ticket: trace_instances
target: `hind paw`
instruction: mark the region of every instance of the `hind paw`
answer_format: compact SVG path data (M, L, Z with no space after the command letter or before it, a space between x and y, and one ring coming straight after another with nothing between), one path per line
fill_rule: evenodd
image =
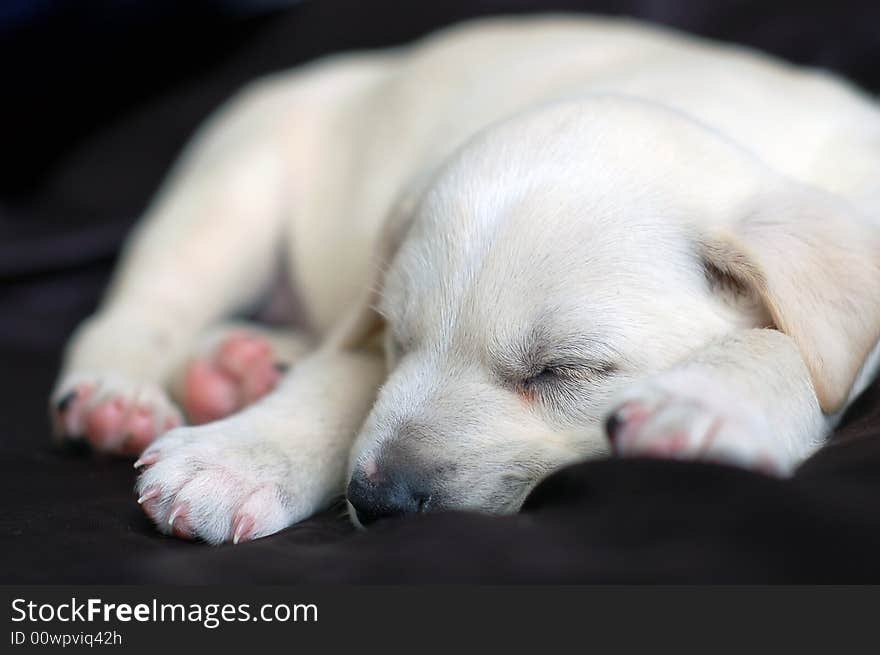
M157 385L132 381L114 374L75 374L66 378L57 388L50 400L50 412L55 436L59 441L86 442L97 452L131 456L139 454L159 436L183 422L180 412Z
M218 420L236 412L253 403L272 391L280 379L283 369L279 364L272 344L263 337L243 331L235 331L225 336L206 350L205 354L196 357L189 362L183 375L181 399L184 410L192 423L201 424Z

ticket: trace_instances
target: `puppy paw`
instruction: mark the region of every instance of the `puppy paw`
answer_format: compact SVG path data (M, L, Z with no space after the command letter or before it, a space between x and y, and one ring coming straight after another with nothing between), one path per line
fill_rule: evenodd
M157 437L169 430L182 424L182 415L158 385L134 381L115 374L94 374L81 373L67 376L58 386L50 399L50 414L56 439L60 441L85 441L97 452L131 456L137 455Z
M740 399L730 397L711 383L700 384L697 380L665 379L661 378L637 384L625 392L606 419L606 429L614 454L625 457L648 457L708 461L733 465L780 477L790 475L793 464L760 413Z
M192 423L199 424L215 421L234 413L253 403L274 389L281 376L284 366L280 364L272 345L268 340L258 335L239 330L228 334L210 344L202 355L196 357L189 362L183 375L181 397L183 408Z
M289 474L290 464L287 457L276 447L239 434L225 421L204 426L179 428L168 433L146 450L134 465L145 467L136 484L138 503L162 533L186 539L200 539L213 544L228 542L239 543L275 533L294 522L291 504L284 484Z

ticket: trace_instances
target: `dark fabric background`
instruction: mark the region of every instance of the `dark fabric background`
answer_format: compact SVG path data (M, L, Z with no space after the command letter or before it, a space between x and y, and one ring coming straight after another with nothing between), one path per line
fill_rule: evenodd
M97 11L92 3L10 3L0 15L0 163L0 484L0 582L172 582L176 583L333 581L634 582L880 582L880 385L874 385L852 411L833 443L804 465L793 481L782 482L722 467L653 461L601 461L575 465L551 477L534 492L522 514L508 518L449 513L381 524L367 533L354 533L337 508L276 536L241 546L211 547L160 537L140 513L131 495L134 474L129 463L55 451L50 447L44 406L66 335L97 303L121 241L192 129L223 99L255 75L301 63L327 52L402 43L442 25L474 15L558 9L630 14L714 37L753 45L798 62L834 69L873 91L880 89L880 11L878 3L660 0L538 2L527 0L456 0L440 2L327 0L268 11L241 10L286 3L186 2L126 2Z

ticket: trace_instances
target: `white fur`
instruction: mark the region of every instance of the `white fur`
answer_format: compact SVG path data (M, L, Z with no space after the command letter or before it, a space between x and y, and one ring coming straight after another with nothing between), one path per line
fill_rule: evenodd
M391 449L402 449L437 480L436 506L513 512L540 478L568 461L609 452L601 422L620 404L639 403L654 414L621 447L621 454L651 454L651 444L679 431L690 441L676 456L715 459L787 473L822 441L832 420L819 407L837 417L880 326L877 222L880 217L880 112L869 100L830 75L796 69L754 53L624 21L556 17L475 21L391 52L333 57L245 89L199 133L134 235L104 306L73 338L55 399L84 376L100 384L148 386L162 408L171 403L160 390L207 329L260 296L269 285L277 257L284 256L311 331L326 338L325 347L296 366L273 394L239 414L208 426L176 428L146 451L161 456L138 480L139 492L158 488L160 528L176 505L186 506L196 536L215 542L233 539L237 515L256 516L255 536L267 535L317 511L344 488L345 469L376 472ZM388 372L371 356L346 353L342 345L363 341L377 324L373 306L385 317ZM736 284L736 291L707 285L700 247ZM539 390L523 381L554 357L565 364ZM718 440L709 449L702 438L716 419Z

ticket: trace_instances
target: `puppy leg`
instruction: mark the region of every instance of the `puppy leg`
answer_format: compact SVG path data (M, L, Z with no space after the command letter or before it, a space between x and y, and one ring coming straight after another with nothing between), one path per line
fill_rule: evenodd
M106 298L98 313L81 325L67 347L63 370L50 401L56 436L64 440L86 437L95 450L135 455L157 435L182 422L182 416L162 388L194 339L210 324L253 301L269 286L283 229L284 169L280 148L266 131L272 126L264 106L246 98L225 111L190 148L128 244Z
M247 409L220 421L201 426L176 428L154 442L135 465L146 467L135 485L141 506L163 533L215 543L248 540L271 534L309 516L328 505L333 497L343 493L349 451L355 435L369 410L384 374L384 365L379 354L342 352L322 350L304 358L288 373L274 391Z
M202 424L223 418L257 401L275 388L285 371L305 355L311 346L310 339L300 332L243 322L223 324L209 330L199 341L190 357L175 375L171 387L172 397L178 402L191 423Z
M789 475L797 465L823 442L829 423L821 411L805 365L791 339L776 330L755 329L743 331L710 344L687 361L626 388L614 404L606 424L614 452L623 456L651 456L724 462L781 476Z

